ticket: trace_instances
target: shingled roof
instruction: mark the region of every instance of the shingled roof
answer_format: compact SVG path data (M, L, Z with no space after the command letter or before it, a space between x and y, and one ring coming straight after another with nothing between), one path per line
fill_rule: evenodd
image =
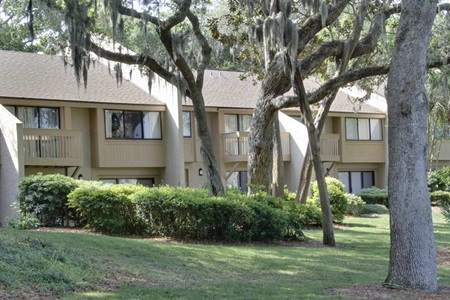
M131 83L125 80L118 86L113 72L109 72L107 67L98 63L90 67L88 75L88 84L86 89L82 86L78 86L73 70L69 65L65 67L61 57L48 55L19 52L5 51L0 50L0 97L11 98L16 98L86 102L157 105L164 105L164 103L160 102Z
M248 78L244 80L239 79L243 72L214 70L206 70L203 91L206 107L233 108L246 108L250 109L254 108L260 91L260 83L258 80L255 85L252 78ZM332 112L345 112L366 113L381 114L384 112L366 103L357 101L346 93L340 90L334 101L330 110ZM312 77L305 80L305 87L307 91L311 91L320 86Z

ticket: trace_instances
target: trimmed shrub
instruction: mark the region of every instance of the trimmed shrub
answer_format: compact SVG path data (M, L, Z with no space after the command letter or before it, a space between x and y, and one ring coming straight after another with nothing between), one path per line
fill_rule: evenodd
M333 221L338 222L342 222L344 218L347 211L348 206L347 201L345 197L344 186L338 179L330 177L326 177L327 188L330 200L331 209L333 217ZM320 204L318 185L316 180L311 186L312 197Z
M362 199L362 198L356 195L348 193L345 193L345 197L347 201L348 205L347 214L355 216L360 216L365 204L366 204Z
M78 221L78 216L74 210L66 206L67 200L67 195L78 187L79 181L67 176L59 174L54 174L44 175L40 172L39 174L28 176L24 178L19 182L17 200L18 198L20 211L23 215L34 214L39 220L41 225L50 226L59 225L63 226L66 220Z
M84 184L68 195L68 206L76 211L80 216L85 224L92 229L105 233L114 234L137 234L142 231L142 227L137 220L135 213L135 207L129 198L130 195L147 188L137 185L127 185L123 184L115 185L102 185L97 182L93 182Z
M365 204L361 213L362 214L388 214L389 212L388 208L386 206L377 204Z
M450 192L448 191L435 191L430 193L430 197L431 205L438 206L446 206L450 205Z
M372 187L370 188L366 188L361 190L358 195L362 198L362 200L368 204L376 204L383 205L387 207L389 207L388 193L386 189L380 189L376 187Z
M284 236L287 225L287 218L283 211L273 208L266 204L250 199L242 199L239 193L222 197L210 197L206 190L172 187L159 187L140 191L131 196L132 201L136 204L137 215L141 223L145 224L146 233L152 235L203 240L209 239L227 241L266 241L279 240Z
M428 173L428 184L429 190L430 192L439 191L450 191L450 166L445 166Z
M308 199L306 204L300 204L294 201L289 200L283 201L283 211L287 214L288 220L288 227L287 234L288 236L297 235L298 232L301 232L301 228L305 226L312 226L316 225L321 226L322 224L322 216L320 207L314 199Z

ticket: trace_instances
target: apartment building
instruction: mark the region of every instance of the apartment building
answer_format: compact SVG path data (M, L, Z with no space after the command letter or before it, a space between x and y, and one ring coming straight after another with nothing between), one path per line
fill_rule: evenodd
M139 183L150 186L161 184L188 186L201 186L207 183L201 158L192 107L189 99L182 96L174 86L155 76L150 94L147 83L135 75L118 85L112 68L99 63L92 65L89 71L87 88L77 85L72 68L64 65L61 57L27 53L0 51L0 220L4 225L5 217L13 214L9 206L14 200L18 180L24 176L37 173L59 173L85 180L100 180L113 183ZM386 112L368 103L354 103L349 93L339 92L327 120L321 140L321 151L325 172L343 181L348 191L354 193L367 186L384 186L386 179ZM247 188L248 134L251 118L260 87L252 79L240 80L239 72L211 70L205 76L204 93L208 123L221 175L225 184ZM286 184L291 191L297 190L300 169L307 146L307 133L299 121L298 109L287 109L279 113ZM313 88L316 84L308 79L306 88Z

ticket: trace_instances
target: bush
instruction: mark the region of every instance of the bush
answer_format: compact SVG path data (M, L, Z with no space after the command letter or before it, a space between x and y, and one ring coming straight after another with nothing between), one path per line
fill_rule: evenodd
M389 212L388 208L386 206L377 204L365 204L362 210L361 214L388 214Z
M345 193L345 197L347 201L348 205L347 214L355 216L360 216L366 203L362 200L362 198L358 196L353 194Z
M428 184L429 190L430 192L439 191L450 191L450 166L445 166L441 168L440 168L428 173Z
M34 214L39 220L41 224L46 226L59 225L64 226L64 222L67 220L77 221L78 218L74 210L67 207L67 195L75 189L79 185L78 181L70 177L58 174L44 175L40 173L39 174L28 176L22 179L19 183L17 196L19 203L20 213L25 215Z
M89 227L100 232L112 234L138 234L141 230L141 224L138 223L135 213L135 206L128 197L140 190L147 188L137 185L127 185L123 184L115 185L102 185L96 182L83 184L78 188L68 195L68 206L76 211L84 223Z
M449 224L450 222L450 205L446 205L444 206L443 207L443 213L444 217Z
M8 219L8 225L13 228L16 229L22 229L24 230L38 228L40 223L34 213L25 213L21 211L17 202L15 202L12 206L13 209L19 212L19 217Z
M325 177L330 201L332 215L335 222L342 222L344 218L347 211L348 206L344 191L344 186L338 179L330 177ZM316 181L311 184L312 197L320 204L318 185Z
M145 224L146 232L151 235L167 236L175 238L186 238L204 240L209 239L227 241L269 241L281 239L285 233L287 225L287 218L283 211L273 208L266 204L250 199L243 199L238 192L220 197L210 197L206 190L171 187L159 187L140 191L130 197L135 204L139 220Z
M435 191L430 193L430 197L431 205L440 206L445 206L450 205L450 192L446 191Z
M362 200L368 204L376 204L383 205L387 207L389 207L388 193L386 189L380 189L376 187L372 187L370 188L366 188L361 190L358 195L362 198Z

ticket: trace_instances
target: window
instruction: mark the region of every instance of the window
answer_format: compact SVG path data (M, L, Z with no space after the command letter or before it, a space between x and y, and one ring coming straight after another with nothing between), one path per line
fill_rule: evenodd
M353 118L346 118L346 136L347 140L382 140L382 132L381 119L375 119Z
M23 124L23 128L31 128L54 129L60 129L59 120L59 108L39 107L28 107L20 106L16 107L12 106L5 106L8 110L18 118Z
M189 111L183 111L183 137L189 138L192 137L192 133L191 118L191 112Z
M154 178L100 178L99 180L106 184L130 184L134 185L138 184L149 187L153 187L155 183L155 182Z
M338 175L340 181L344 184L346 193L351 193L355 194L360 192L361 189L365 188L369 188L375 185L374 182L374 171L353 171L351 172L339 172Z
M247 131L249 131L252 117L251 115L226 114L225 115L225 132Z
M161 126L161 116L160 112L123 111L121 110L105 110L105 126L106 138L111 139L162 139Z
M246 192L248 191L248 185L247 187L248 181L248 176L247 171L238 171L240 172L235 172L231 173L231 176L228 172L227 175L228 178L226 184L227 186L238 187L243 191Z

